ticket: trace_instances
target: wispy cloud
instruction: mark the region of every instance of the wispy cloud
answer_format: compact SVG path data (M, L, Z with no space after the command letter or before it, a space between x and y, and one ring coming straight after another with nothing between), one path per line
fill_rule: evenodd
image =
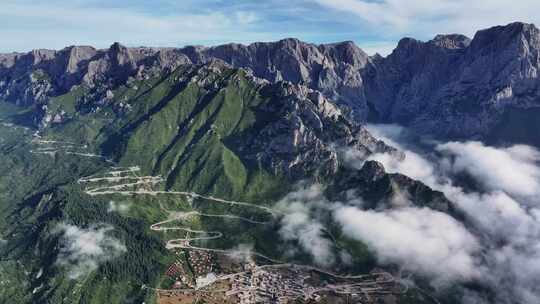
M254 245L250 243L240 243L235 246L229 251L228 256L237 261L245 262L251 260L253 256Z
M109 205L107 211L108 212L117 212L121 214L124 214L128 212L131 206L129 203L125 202L121 202L109 201Z
M276 207L285 214L281 221L281 226L279 232L283 240L297 242L304 251L310 254L317 265L330 267L335 261L333 244L324 233L325 227L318 219L315 213L330 206L324 198L320 185L312 185L306 188L300 188L295 191L290 193L279 202Z
M165 0L146 1L62 0L5 0L0 3L0 37L3 42L0 51L25 51L35 48L61 48L67 45L80 44L92 45L103 48L116 41L132 46L181 46L189 44L199 44L212 45L229 42L245 43L275 40L287 37L294 37L311 42L320 43L353 40L369 54L379 53L385 55L391 52L399 39L404 35L426 40L440 33L462 33L470 36L480 29L515 21L540 22L537 12L540 8L540 2L533 0L518 1L509 5L505 0L481 0L472 2L463 0L411 0L405 5L400 0L271 0L262 2L206 0L186 0L181 2Z
M284 213L279 231L281 237L286 241L294 241L302 252L308 253L317 265L328 268L332 266L346 264L350 259L347 248L338 248L331 237L327 234L327 225L331 223L342 230L344 236L364 243L374 252L381 265L398 265L404 269L432 279L433 286L445 286L457 282L471 281L481 275L479 259L481 247L476 237L450 215L427 208L415 208L405 195L392 199L400 202L390 203L396 209L380 210L364 210L363 198L355 196L353 192L347 191L343 201L331 201L326 198L322 186L315 184L310 186L301 185L282 199L276 207Z
M384 56L390 55L397 45L397 41L390 41L380 40L382 41L368 42L361 43L361 48L369 55L373 55L378 54Z
M385 55L391 52L399 39L404 35L426 40L440 33L461 33L471 36L476 30L514 21L539 22L540 18L535 12L540 9L540 2L532 0L518 1L509 6L506 0L481 0L472 2L463 0L411 0L405 5L400 0L271 0L260 2L237 0L226 1L214 0L186 0L181 2L165 0L146 1L64 0L5 0L0 3L0 37L3 42L0 51L25 51L35 48L61 48L67 45L80 44L92 45L103 48L116 41L132 46L181 46L189 44L199 44L212 45L230 42L248 43L256 41L267 41L290 37L294 37L314 43L324 43L348 40L353 40L369 54L379 53Z
M76 44L94 45L98 47L106 47L113 42L118 41L133 46L145 45L154 46L179 46L187 44L207 43L218 43L237 40L241 42L264 37L269 33L263 30L251 31L251 26L260 19L256 12L252 11L241 10L231 13L217 10L205 12L196 10L171 13L162 13L156 14L151 10L141 10L129 5L117 7L104 7L78 2L56 1L49 3L30 3L23 1L8 1L0 2L0 24L4 25L0 30L0 37L6 42L3 47L13 50L25 50L42 47L51 48L61 48L67 45Z
M120 241L110 235L110 232L114 229L110 226L101 226L103 227L94 226L87 228L80 228L76 226L64 223L59 223L53 232L61 234L61 248L56 263L61 266L67 267L69 278L76 279L86 275L97 269L99 264L115 258L119 256L126 251L125 245Z
M536 13L540 8L540 2L533 0L526 0L510 3L504 0L480 0L476 1L458 0L410 0L405 3L399 0L383 0L379 1L361 0L313 0L315 3L339 12L343 15L355 16L360 19L349 18L350 24L364 29L369 28L382 36L393 37L408 35L424 39L429 38L436 34L443 33L461 33L471 36L478 30L492 26L516 21L531 22L539 22L540 18Z

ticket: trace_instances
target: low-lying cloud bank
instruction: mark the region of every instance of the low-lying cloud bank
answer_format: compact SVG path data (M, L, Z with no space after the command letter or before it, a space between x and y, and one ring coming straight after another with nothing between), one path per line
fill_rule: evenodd
M277 206L285 214L282 219L280 233L283 240L296 242L306 252L310 253L315 263L322 266L331 267L343 261L340 257L345 251L336 250L336 246L325 230L329 220L340 227L344 236L364 242L376 255L381 265L395 265L430 279L432 286L438 288L474 281L490 287L494 294L480 294L473 290L463 289L463 303L514 303L535 304L540 303L540 204L540 151L528 146L492 147L475 141L438 143L433 141L423 143L407 130L393 125L369 126L370 133L405 152L405 159L398 159L388 154L376 154L368 157L383 164L387 172L404 174L444 193L465 217L462 223L448 214L431 209L417 207L405 196L396 198L401 202L388 204L393 209L379 210L364 210L362 198L349 195L344 201L331 202L326 199L320 185L302 186L285 197ZM350 149L342 154L347 165L359 169L364 165L365 157Z
M478 252L480 246L474 236L470 233L458 222L448 215L425 208L408 207L381 212L361 210L355 207L343 207L336 210L334 217L342 226L343 232L350 237L364 242L376 252L380 263L406 265L408 270L427 275L436 280L435 285L478 278L479 272L475 264L474 254Z
M405 161L398 161L385 154L373 155L371 159L379 161L384 165L387 171L401 173L419 180L436 190L441 191L466 214L470 230L474 234L482 250L481 264L474 267L476 277L496 290L496 303L540 303L540 201L540 152L532 147L521 145L501 148L491 147L475 141L465 142L434 143L431 151L424 152L409 141L402 141L407 130L393 126L371 126L370 130L406 152ZM467 174L474 182L474 187L466 189L454 182L459 175ZM463 233L462 228L447 226L436 227L447 233ZM384 237L378 240L374 239L370 246L374 248L381 247L387 241ZM415 260L428 268L433 261L429 258ZM403 263L410 263L412 259L403 253ZM469 296L471 303L479 303L480 299ZM410 221L415 221L418 217L410 216ZM362 240L369 242L368 236L363 236ZM465 265L455 262L450 262L454 265ZM387 230L386 226L381 226L383 230ZM350 164L356 166L360 164Z
M61 248L57 260L57 264L68 268L68 275L72 280L87 275L98 268L99 264L108 261L117 257L126 251L125 245L115 238L109 235L113 228L110 226L101 226L103 227L92 226L88 228L81 228L69 224L61 223L56 226L54 233L61 233Z
M331 268L341 263L350 263L350 253L344 248L338 248L329 234L326 226L331 221L340 227L344 235L351 239L361 241L370 247L376 254L381 264L402 265L404 269L420 273L432 279L434 287L456 282L477 279L479 275L477 256L481 248L477 239L459 222L447 214L427 208L414 208L412 203L405 197L400 197L402 208L382 211L364 210L360 207L364 205L362 198L351 195L344 201L332 202L325 198L322 185L299 185L297 190L290 193L276 205L283 215L279 232L282 239L286 241L294 241L305 252L310 254L314 263L322 267ZM295 247L290 247L290 255L296 254Z
M537 165L540 160L540 153L532 147L523 145L517 145L506 148L497 148L485 146L479 142L451 142L437 145L436 149L452 159L447 162L453 172L466 172L473 176L475 180L481 183L485 190L490 191L498 191L500 190L519 197L529 197L536 196L540 195L540 167Z

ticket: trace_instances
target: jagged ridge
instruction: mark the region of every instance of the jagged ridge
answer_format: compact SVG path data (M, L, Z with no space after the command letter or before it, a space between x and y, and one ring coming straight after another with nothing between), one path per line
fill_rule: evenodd
M510 107L527 108L538 106L538 76L540 45L540 32L533 24L513 23L506 26L499 26L478 32L472 40L462 35L439 35L429 42L423 42L408 38L402 39L392 54L385 58L378 56L369 57L352 42L321 45L305 43L295 39L285 39L277 42L255 43L249 45L231 44L214 47L156 48L127 48L117 44L106 50L97 50L91 47L69 47L60 51L38 50L25 54L0 54L0 98L20 104L48 103L50 97L61 95L81 84L91 87L105 95L106 90L132 79L144 79L156 74L167 73L186 63L201 64L217 58L234 66L251 70L255 76L274 82L283 80L305 85L342 105L359 121L371 120L402 123L435 135L451 137L485 137L501 120L505 111Z

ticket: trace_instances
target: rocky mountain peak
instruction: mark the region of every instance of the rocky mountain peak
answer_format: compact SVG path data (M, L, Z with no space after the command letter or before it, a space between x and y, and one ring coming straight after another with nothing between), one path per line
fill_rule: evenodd
M372 61L369 67L363 74L367 102L371 102L379 119L408 125L422 132L430 132L442 137L458 138L475 136L481 138L490 132L497 123L505 109L511 107L527 107L538 106L539 87L538 72L540 65L540 31L532 24L512 23L505 26L498 26L479 31L472 40L462 35L440 35L427 42L423 42L409 38L402 39L393 53L386 58Z
M386 172L384 167L380 162L374 161L366 161L359 172L359 174L364 180L371 181L376 181L385 176Z
M471 42L470 38L464 35L458 34L448 34L444 35L437 35L429 42L439 47L450 49L461 49L465 48L469 46Z
M472 41L465 59L469 71L475 71L474 75L485 85L490 84L492 90L497 90L491 94L492 102L496 100L513 98L513 94L521 95L527 91L527 96L537 90L533 88L538 85L538 70L540 66L540 31L532 24L517 22L502 26L497 26L478 32ZM468 79L473 75L469 73L464 75ZM507 93L499 94L502 90L507 90Z
M15 63L17 58L23 55L24 54L16 53L9 53L5 54L0 54L0 70L5 69L12 68Z
M207 48L203 46L187 46L178 51L187 56L191 62L195 63L196 62L201 62L205 60L204 56L202 54L209 48Z
M97 50L90 46L71 46L66 48L61 52L65 53L66 63L66 67L65 71L70 74L78 73L79 69L79 64L83 61L89 60L97 54Z
M540 33L534 24L530 24L518 22L512 23L505 26L497 26L478 31L475 35L471 43L471 52L489 51L494 52L510 48L516 48L523 44L533 45L534 47L538 47L539 37Z
M115 44L112 44L108 51L108 55L111 59L113 65L122 66L128 66L135 67L136 63L134 62L133 57L129 49L126 47L117 42L113 43Z
M56 54L56 50L42 49L35 49L30 52L27 56L29 62L34 65L42 63L42 62L50 60L54 58Z
M327 54L337 62L342 61L356 68L360 68L364 67L367 63L369 56L352 41L345 41L340 43L328 44L324 44L319 47L323 53Z
M404 37L399 40L396 49L393 51L404 49L414 48L415 47L423 44L423 42L414 38L410 37Z
M430 47L430 44L424 42L413 38L406 37L401 39L398 43L396 47L393 51L387 58L386 62L390 61L398 63L398 65L404 66L404 70L411 72L412 70L422 68L423 64L431 54L435 50Z
M285 38L278 41L276 44L278 47L282 48L297 49L298 47L302 47L305 43L302 42L298 39L289 37L290 38Z

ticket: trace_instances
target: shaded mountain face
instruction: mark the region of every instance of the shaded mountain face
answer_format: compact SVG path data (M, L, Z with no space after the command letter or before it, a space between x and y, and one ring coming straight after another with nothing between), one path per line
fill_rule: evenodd
M275 42L246 45L232 44L213 47L159 48L127 48L115 43L109 50L97 50L91 47L69 47L60 51L38 50L25 54L0 54L0 98L20 104L47 103L48 98L70 91L74 85L83 83L90 86L123 84L130 78L141 79L163 71L170 71L185 63L201 64L218 58L233 66L250 70L255 76L273 82L281 80L304 85L335 101L346 113L357 121L371 120L404 124L424 133L441 137L462 138L488 138L504 119L509 109L526 109L538 107L538 76L540 41L540 32L533 24L514 23L480 31L471 39L461 35L440 35L425 43L409 38L402 39L392 54L385 58L378 55L369 57L352 42L321 45L305 43L295 39L287 39ZM509 115L512 121L520 120L517 115ZM507 137L505 141L520 140Z
M501 119L501 114L509 108L514 107L525 109L538 106L538 89L539 85L537 72L539 67L540 35L538 29L530 24L514 23L507 26L501 26L479 31L472 40L459 35L439 36L429 42L422 42L411 39L402 39L391 55L378 61L372 68L366 91L379 116L383 120L411 125L417 130L445 136L462 138L481 137L489 133Z
M374 161L366 161L360 170L343 168L336 176L328 188L327 191L332 200L337 201L345 201L348 196L364 198L364 208L381 210L388 209L396 209L413 206L420 207L427 207L431 209L446 213L456 217L460 217L459 213L453 203L447 199L442 192L435 191L422 183L401 174L390 174L386 173L384 166L378 162Z

